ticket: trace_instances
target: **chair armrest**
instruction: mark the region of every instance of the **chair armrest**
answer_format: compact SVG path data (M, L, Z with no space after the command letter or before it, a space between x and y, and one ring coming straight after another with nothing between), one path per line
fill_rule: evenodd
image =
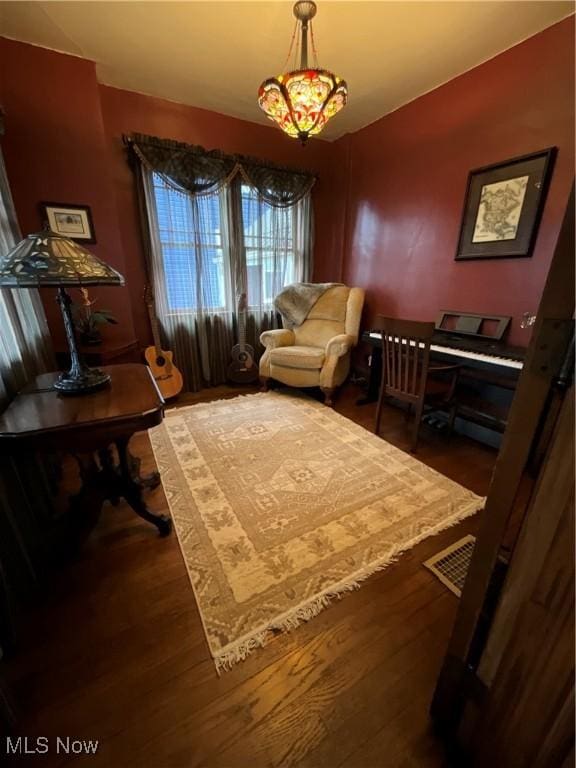
M268 349L273 349L278 347L291 346L295 344L295 337L293 331L286 329L277 329L263 332L260 336L260 341L262 345Z
M354 337L350 334L340 334L331 338L326 345L326 356L329 357L331 356L340 357L344 356L354 345Z

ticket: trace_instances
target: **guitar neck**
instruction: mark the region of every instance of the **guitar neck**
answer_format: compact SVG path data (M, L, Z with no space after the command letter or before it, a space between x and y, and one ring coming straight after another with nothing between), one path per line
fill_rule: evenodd
M154 303L150 301L147 306L152 331L154 346L158 355L161 351L161 347L159 327L157 316L156 316Z
M241 348L244 349L246 342L246 310L244 309L239 311L238 322L238 341Z

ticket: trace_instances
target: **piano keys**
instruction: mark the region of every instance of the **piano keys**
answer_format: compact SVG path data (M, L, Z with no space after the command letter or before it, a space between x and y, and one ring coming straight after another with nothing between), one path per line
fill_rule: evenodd
M462 422L467 421L481 428L501 435L506 426L507 416L517 381L522 370L526 349L506 344L502 339L508 327L510 318L506 317L486 316L448 312L442 312L436 322L436 329L431 341L431 362L461 365L458 390L460 430L477 438L478 429L468 429ZM365 331L360 339L372 347L367 395L358 404L374 402L378 397L382 371L382 339L379 331ZM497 446L500 440L489 436L484 442Z
M475 366L480 362L491 369L506 368L521 370L523 366L523 354L521 355L517 348L499 347L495 345L485 346L481 352L462 345L462 338L446 338L435 335L432 340L431 347L432 358L435 359L441 355L453 362ZM382 338L380 332L371 331L368 338L381 342ZM453 343L452 347L449 342Z

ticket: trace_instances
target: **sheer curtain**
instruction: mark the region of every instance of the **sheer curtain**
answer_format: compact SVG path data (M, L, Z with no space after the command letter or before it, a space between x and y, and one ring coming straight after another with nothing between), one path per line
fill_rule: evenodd
M4 405L12 394L24 385L29 378L53 367L53 356L49 334L41 301L37 289L10 289L0 288L0 406ZM6 254L21 237L19 231L2 155L0 154L0 254Z
M146 223L145 240L149 272L153 285L156 310L166 346L174 352L175 363L182 372L187 390L196 391L206 386L225 382L231 349L236 340L237 308L240 295L246 292L248 301L247 341L253 345L258 358L260 352L258 339L262 330L277 326L277 317L273 308L273 299L282 287L292 282L309 280L311 271L312 223L310 192L306 190L291 203L281 198L278 190L264 195L239 174L211 187L198 177L184 189L181 174L176 185L167 174L158 172L142 161L137 167L142 215Z
M225 191L196 196L174 190L157 174L143 169L142 176L149 228L150 250L150 266L156 310L167 348L173 350L175 362L182 373L186 389L196 391L210 384L216 385L225 381L229 354L234 342L233 323L232 279L226 227L226 198Z
M291 283L309 281L311 276L311 256L313 244L311 205L310 193L289 207L273 206L261 197L255 188L236 179L231 185L230 192L231 197L240 197L239 216L241 223L238 234L240 245L240 275L237 288L239 292L246 291L248 307L247 339L260 357L259 338L261 332L278 326L278 318L273 306L273 300L283 287Z

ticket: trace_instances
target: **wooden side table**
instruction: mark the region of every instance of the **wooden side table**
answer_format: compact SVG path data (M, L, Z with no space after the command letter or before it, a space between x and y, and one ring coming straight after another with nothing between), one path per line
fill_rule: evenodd
M122 496L139 516L156 526L161 536L169 535L172 523L169 517L150 513L142 497L142 489L160 484L158 472L147 478L140 478L139 460L130 454L128 445L133 433L158 425L163 419L164 401L147 366L140 364L123 364L103 367L111 377L111 385L94 393L76 396L62 395L51 388L59 373L50 373L39 376L15 398L0 417L0 454L20 454L42 452L64 451L75 456L81 469L82 489L71 500L71 509L98 514L105 499L116 505Z

